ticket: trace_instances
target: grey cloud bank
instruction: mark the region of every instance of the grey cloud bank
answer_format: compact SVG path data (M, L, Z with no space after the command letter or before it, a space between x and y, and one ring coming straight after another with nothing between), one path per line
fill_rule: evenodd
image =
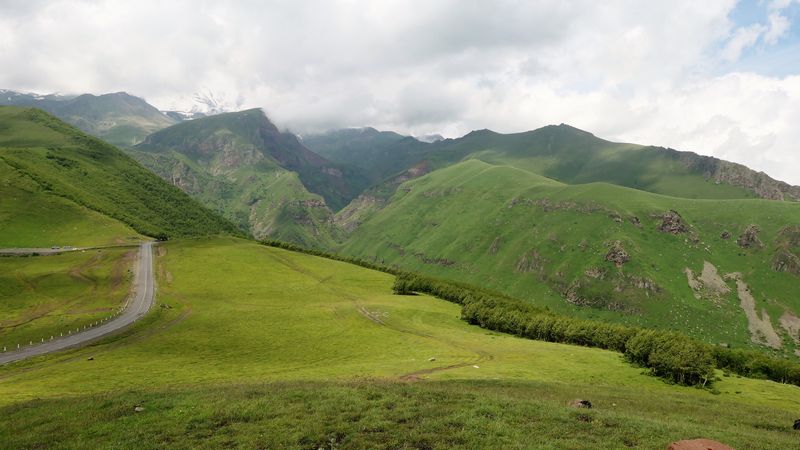
M250 1L228 2L194 1L12 1L0 1L0 88L45 92L98 93L123 90L141 96L162 109L188 109L196 92L212 92L231 108L264 107L278 124L300 133L347 126L371 126L413 134L439 133L453 137L481 127L511 133L562 121L610 139L668 146L737 161L794 184L800 184L800 127L800 74L775 77L751 71L737 71L735 61L747 50L767 52L793 29L783 12L791 2L767 3L771 16L762 24L739 26L729 18L735 4L729 0L650 2L628 1L491 1L338 1L324 2Z

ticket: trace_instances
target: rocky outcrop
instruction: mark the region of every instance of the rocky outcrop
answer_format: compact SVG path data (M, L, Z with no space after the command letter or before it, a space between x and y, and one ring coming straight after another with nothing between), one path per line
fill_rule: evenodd
M729 231L725 230L720 234L720 238L724 240L726 240L730 239L731 235L731 234Z
M761 198L773 200L800 201L800 186L793 186L781 181L775 180L764 173L755 171L743 165L722 160L713 157L703 156L690 152L683 152L666 148L650 147L649 149L660 153L680 162L691 171L702 175L705 179L718 184L727 184L739 187L749 191Z
M298 200L297 202L299 206L309 208L327 208L325 201L321 199L309 199L305 200Z
M772 260L771 267L774 271L791 273L796 275L800 275L800 226L790 226L782 228L779 232L776 241L776 249Z
M782 248L778 249L773 257L771 265L772 270L779 272L787 272L796 275L800 275L800 257L788 249Z
M800 201L800 187L791 185L774 179L762 172L757 172L742 165L725 161L719 161L715 172L711 177L716 183L725 183L747 189L753 192L761 198L773 200L781 200Z
M357 229L369 215L382 209L386 204L386 200L367 194L362 194L335 215L334 220L337 226L341 228L347 234L351 233Z
M630 276L626 276L623 280L623 282L616 285L614 289L620 292L629 287L634 287L640 290L645 291L645 295L649 296L650 293L656 293L661 292L661 287L657 285L654 281L646 277Z
M609 249L605 256L605 260L609 262L613 262L618 268L620 267L630 260L630 256L626 250L625 250L620 241L614 241L609 245Z
M674 210L671 210L661 215L662 222L658 229L659 231L676 235L688 232L689 229L687 224L678 212Z
M430 165L427 161L423 161L419 163L408 169L399 175L392 179L390 184L398 185L410 180L421 177L425 175L431 171Z
M737 240L737 243L740 247L748 249L759 249L763 247L763 243L759 240L758 234L760 230L758 226L754 224L751 224L744 230Z

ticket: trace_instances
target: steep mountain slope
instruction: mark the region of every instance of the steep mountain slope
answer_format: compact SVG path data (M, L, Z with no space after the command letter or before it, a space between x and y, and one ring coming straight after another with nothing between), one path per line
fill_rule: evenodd
M624 323L678 329L709 342L742 346L755 345L789 353L799 346L800 282L800 203L759 200L696 200L667 197L605 183L567 185L518 168L493 165L477 160L468 160L402 183L384 207L366 216L341 248L344 253L441 277L477 283L562 311Z
M307 138L309 146L336 161L349 162L356 160L362 161L365 169L375 172L385 179L424 161L434 169L443 167L467 159L479 159L489 163L513 166L567 183L606 182L656 193L687 198L760 198L800 201L800 188L773 179L765 174L753 171L741 165L691 153L662 148L610 142L596 137L589 133L563 124L558 126L548 126L532 131L513 134L501 134L486 130L474 131L458 139L449 139L429 144L415 140L394 141L374 139L374 133L334 132Z
M114 145L131 146L141 142L148 134L169 126L178 121L168 116L140 98L122 92L105 94L97 96L89 94L73 96L48 95L44 96L7 91L0 91L0 105L9 105L35 107L42 109L52 114L90 134L100 137Z
M414 138L387 131L382 132L370 127L366 128L352 128L329 131L325 133L305 136L301 142L309 148L320 155L333 161L363 169L370 177L373 182L378 182L390 175L407 168L419 160L428 148L426 144Z
M103 239L139 233L155 237L174 237L203 235L235 231L233 225L204 208L176 188L164 182L113 146L83 133L48 114L36 109L13 107L0 107L0 182L2 208L9 216L0 216L0 228L5 242L8 235L25 242L33 240L35 235L61 237L59 244L76 244L71 238L70 228L75 229L76 238L85 239L94 232ZM30 226L30 231L13 232Z
M279 132L259 108L235 113L227 113L185 122L152 134L132 151L133 156L160 176L251 232L258 238L273 237L315 246L331 246L335 236L331 209L341 208L363 189L368 182L360 173L328 161L304 147L294 135Z
M31 248L58 246L72 246L79 247L126 242L139 239L139 233L125 224L44 189L34 180L18 171L0 159L0 248L26 247ZM0 147L0 156L4 152Z

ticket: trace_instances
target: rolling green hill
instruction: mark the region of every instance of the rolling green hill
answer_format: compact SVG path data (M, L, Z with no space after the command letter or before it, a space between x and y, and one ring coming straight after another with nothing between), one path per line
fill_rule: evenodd
M563 124L515 134L502 134L487 130L474 131L458 139L449 139L428 144L411 138L401 139L377 139L383 134L345 130L307 137L305 141L310 148L333 160L353 164L360 160L362 167L384 180L423 162L435 170L467 159L477 159L493 164L516 167L570 184L596 182L605 182L661 194L687 198L761 198L800 201L800 188L773 179L765 174L753 171L741 165L692 153L663 148L610 142L596 137L590 133Z
M122 92L105 94L97 96L89 94L73 96L48 95L44 96L0 90L0 105L8 105L40 108L50 113L90 134L100 137L110 143L120 146L132 146L142 141L148 134L169 126L177 122L140 98Z
M605 183L569 185L514 167L493 165L479 160L468 160L400 184L394 196L378 209L371 204L340 249L347 254L432 275L482 285L570 314L644 326L676 329L706 341L742 347L754 346L789 355L799 347L800 283L800 203L754 199L696 200L664 196Z
M664 448L670 441L701 436L717 439L737 448L789 448L797 442L791 425L800 402L797 387L718 373L714 391L667 384L624 361L616 352L521 339L471 326L459 319L459 306L424 295L400 296L390 294L393 276L342 263L229 238L175 241L159 245L157 264L159 295L156 309L124 334L84 348L0 367L0 441L12 448L229 448L489 448L527 446L551 448ZM577 398L589 399L595 406L590 410L569 408L568 403Z
M318 247L331 247L336 237L332 209L338 209L355 197L367 184L367 180L357 171L331 163L303 146L294 135L279 132L259 108L240 112L224 114L188 121L152 134L130 154L157 174L260 238L271 237Z
M178 189L164 182L113 146L85 134L48 114L36 109L15 107L0 107L0 216L0 240L4 246L82 245L114 242L140 234L156 237L172 237L204 235L236 231L232 225L201 206Z

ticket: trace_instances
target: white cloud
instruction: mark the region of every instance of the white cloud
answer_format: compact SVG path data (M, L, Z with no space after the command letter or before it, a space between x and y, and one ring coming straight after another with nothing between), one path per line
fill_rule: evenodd
M726 61L733 62L738 60L744 50L755 45L759 38L772 30L761 24L754 24L749 26L738 28L733 36L724 48L722 52L722 56Z
M735 72L735 62L747 48L766 48L786 37L791 24L786 15L787 2L770 3L768 23L737 28L727 17L736 4L731 0L644 2L636 0L515 1L391 0L376 2L344 0L326 2L177 0L173 1L57 0L32 2L0 2L0 87L43 92L106 92L123 90L142 96L161 108L188 108L196 92L212 92L225 106L264 107L278 124L302 133L334 127L371 125L417 135L438 132L452 136L482 127L510 133L564 121L606 137L671 147L730 158L800 185L800 162L796 154L800 108L797 77L778 78Z
M777 43L779 39L785 36L790 27L790 21L786 16L773 12L768 16L769 26L765 33L763 38L765 43L771 45Z
M800 3L800 0L773 0L768 3L768 11L779 11L788 8L791 4L796 3Z

